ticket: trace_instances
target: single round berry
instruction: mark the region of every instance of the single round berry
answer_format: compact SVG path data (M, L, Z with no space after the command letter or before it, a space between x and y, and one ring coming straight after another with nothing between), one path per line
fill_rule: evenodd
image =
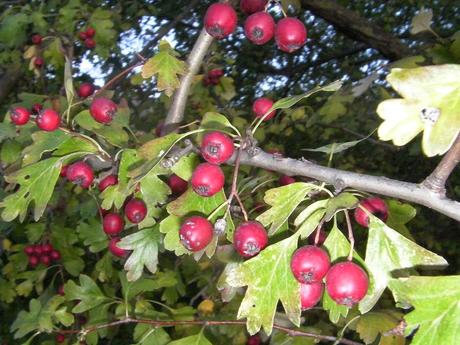
M296 182L295 178L286 175L282 175L279 179L279 184L282 186L288 185Z
M78 33L78 36L80 40L84 41L88 38L86 32L82 31Z
M237 23L237 15L235 11L231 5L224 3L214 3L208 8L204 18L204 23L207 33L217 39L221 39L231 34L235 30Z
M255 116L259 118L264 116L270 109L273 105L273 101L271 99L264 97L260 97L262 98L259 98L253 103L252 110L255 115ZM274 110L265 116L263 121L267 121L274 117L276 113L276 111Z
M109 213L103 217L103 231L108 235L113 236L118 234L123 230L124 226L124 221L122 217L119 214L115 213Z
M300 294L301 306L302 310L306 310L312 308L318 303L322 296L324 288L324 284L320 282L305 284L301 284L300 289Z
M103 97L94 99L90 106L90 114L96 121L100 123L107 124L111 122L113 118L117 111L117 105L111 100Z
M68 180L75 184L79 185L83 188L88 188L92 183L94 179L94 174L93 170L90 165L82 161L79 161L72 164L68 167L66 176Z
M40 258L34 255L30 255L28 258L28 262L31 267L35 267L39 264Z
M49 255L50 257L53 261L57 261L61 259L61 255L59 251L57 250L52 250Z
M142 200L138 199L130 199L126 204L124 209L126 217L128 218L130 222L135 224L139 223L146 217L147 213L147 209L146 205Z
M34 45L40 45L42 42L42 36L39 34L34 34L33 36L32 34L31 40Z
M225 178L224 174L219 166L214 165L207 163L200 163L195 169L192 175L191 180L191 184L193 189L197 194L201 196L208 197L212 196L220 191L223 187L225 182Z
M84 43L85 47L89 49L93 49L96 45L96 41L92 38L86 38L84 41Z
M61 119L59 115L55 110L51 109L45 109L39 113L36 118L36 123L38 127L42 130L47 131L53 131L59 128L60 122L61 124Z
M100 181L98 187L100 192L104 191L107 187L118 184L118 179L116 175L108 175Z
M33 246L34 252L35 255L40 256L43 254L43 249L41 245L39 244L37 244Z
M39 69L40 68L44 65L44 59L40 57L36 57L34 60L34 66Z
M266 231L260 223L256 221L248 221L240 224L237 228L234 233L234 239L233 243L236 250L240 255L247 258L252 257L256 255L267 246L268 242L268 236Z
M336 303L350 307L362 300L367 293L369 284L369 280L365 271L359 266L352 262L348 261L335 264L331 267L326 276L326 290L329 295Z
M245 36L253 43L257 45L261 45L266 43L272 39L274 35L275 29L275 22L272 16L265 12L258 12L251 15L247 18L245 22L244 27Z
M184 193L187 189L188 185L187 181L184 180L178 176L174 174L172 174L168 179L168 185L174 195L180 195Z
M227 135L217 131L213 131L215 132L210 132L204 135L201 146L201 153L204 159L208 162L212 164L221 164L227 161L234 153L234 149L233 140Z
M208 72L208 77L211 78L217 79L222 77L224 75L224 71L221 69L213 69Z
M248 15L253 13L262 11L264 10L268 0L241 0L240 3L240 7L243 13L248 14Z
M213 237L213 227L211 223L205 218L200 216L192 216L184 221L179 230L179 235L181 242L187 250L194 252L200 251L206 247L211 241Z
M31 113L28 108L22 107L16 107L10 110L10 118L12 122L16 125L24 125L29 121Z
M59 334L61 333L57 334L55 338L57 344L58 342L59 344L65 342L66 339L64 334Z
M96 35L96 30L94 28L90 27L88 28L87 28L86 32L85 30L86 36L87 38L91 38L94 37L95 33Z
M94 93L95 89L93 85L93 84L85 82L80 85L78 90L78 94L80 98L86 98L90 96Z
M42 245L42 252L46 254L48 254L53 250L53 246L49 243L46 243Z
M359 207L355 208L354 217L357 223L364 227L369 227L369 217L365 211L360 207L363 207L375 216L379 218L384 222L386 222L388 215L388 207L385 202L385 201L380 198L376 197L372 197L363 200L360 202Z
M291 261L291 270L295 278L301 283L307 283L320 282L327 273L330 267L330 261L329 256L325 250L315 246L307 245L296 250L292 256Z
M67 172L69 165L63 165L61 168L60 175L61 177L65 177L67 176Z
M109 251L115 256L120 257L124 257L126 256L128 252L127 251L123 249L118 247L117 244L120 240L121 239L117 237L113 237L110 241L108 247Z
M257 335L250 336L247 341L246 345L259 345L261 344L261 340L260 336L256 334Z
M282 19L277 23L275 31L275 40L279 49L285 52L291 53L297 50L302 47L305 43L307 39L307 31L305 26L299 19L291 17L287 17Z
M35 253L34 248L34 246L32 245L26 245L24 249L24 253L29 256L34 254Z
M37 114L43 110L43 105L39 103L36 103L35 105L34 103L31 109L31 110L33 114Z
M50 256L46 255L42 255L40 258L40 261L43 265L48 266L50 265L51 261L51 260Z

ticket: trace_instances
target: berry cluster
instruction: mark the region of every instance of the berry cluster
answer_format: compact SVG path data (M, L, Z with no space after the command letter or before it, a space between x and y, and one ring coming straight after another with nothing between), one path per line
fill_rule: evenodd
M79 39L84 42L85 47L89 49L93 49L96 45L96 42L94 38L96 31L94 28L90 27L89 27L84 31L80 31L78 34Z
M59 114L54 110L50 108L42 109L42 106L39 104L34 104L32 111L28 109L24 107L19 106L14 108L10 110L10 118L12 122L16 125L21 126L26 124L30 119L33 111L36 114L35 121L37 125L41 130L48 131L53 131L57 129L60 125L61 119Z
M224 75L224 71L221 69L211 69L204 78L203 81L203 85L206 86L214 85L218 85L221 77Z
M28 262L31 267L36 267L40 263L48 267L52 261L56 261L60 260L61 256L60 252L53 248L52 244L48 243L43 243L45 244L28 245L24 248L24 252L28 257Z

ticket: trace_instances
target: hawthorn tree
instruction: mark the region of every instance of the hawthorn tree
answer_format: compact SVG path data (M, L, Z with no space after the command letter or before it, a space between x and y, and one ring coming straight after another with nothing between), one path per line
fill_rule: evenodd
M2 344L161 344L340 344L457 344L460 325L458 259L459 181L453 172L460 159L460 37L457 31L459 10L447 1L431 1L434 11L404 2L288 1L243 0L239 2L160 1L156 2L3 1L0 22L0 105L5 115L0 125L1 202L1 260L0 295Z

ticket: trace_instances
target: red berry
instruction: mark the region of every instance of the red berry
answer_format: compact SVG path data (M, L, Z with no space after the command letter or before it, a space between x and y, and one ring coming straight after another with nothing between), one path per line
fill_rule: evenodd
M33 36L32 34L31 40L34 45L40 45L42 42L42 36L39 34L34 34Z
M39 261L40 261L38 257L34 255L32 255L28 257L28 262L31 267L36 267L38 265Z
M40 257L40 261L43 265L48 266L49 266L49 265L51 261L51 260L50 256L46 255L43 255Z
M35 103L37 104L33 104L32 109L31 108L32 113L37 114L41 111L43 110L43 105L39 103Z
M36 57L34 60L34 66L37 68L41 68L44 64L44 59L40 57Z
M330 265L330 261L329 256L326 251L316 246L306 245L296 250L292 256L290 265L294 277L301 283L307 283L320 282L328 272Z
M207 33L217 39L221 39L231 34L235 30L237 23L237 15L235 11L231 5L224 3L214 3L208 8L204 18L204 23Z
M211 241L213 237L213 227L211 223L205 218L200 216L193 216L185 220L186 221L180 226L179 234L181 242L187 250L195 252L199 251L205 248Z
M87 28L86 32L85 30L86 36L87 38L91 38L94 37L94 36L96 32L96 30L94 28L90 27L88 28Z
M16 107L10 110L10 117L12 122L16 125L23 125L27 123L29 121L31 113L27 108L23 107Z
M43 249L41 245L39 244L33 246L34 252L35 255L39 256L43 253Z
M98 187L100 192L104 191L107 187L118 184L118 179L116 175L108 175L100 181Z
M50 258L54 261L60 260L61 259L61 255L59 251L57 250L52 250L50 254Z
M255 221L248 221L240 224L235 231L234 236L234 241L233 243L235 248L240 255L247 258L252 257L256 255L267 246L268 242L268 237L265 229L259 222Z
M65 337L64 335L59 333L59 334L56 335L55 339L57 343L63 343L65 341Z
M118 247L117 244L120 240L121 239L117 237L113 237L110 241L108 247L109 251L114 255L118 257L125 257L127 253L127 251L123 249Z
M203 85L207 87L208 86L212 85L212 80L209 76L205 75L207 76L204 76L203 81Z
M147 213L147 208L145 204L142 200L138 199L130 199L132 200L128 201L124 209L126 217L128 218L131 223L137 224L139 223L146 217Z
M253 103L252 110L255 115L255 116L259 118L264 116L270 109L273 105L273 101L271 99L264 97L260 98L259 98ZM265 116L263 121L267 121L274 117L276 113L276 111L274 110Z
M209 78L213 78L217 79L222 77L224 75L224 71L221 69L213 69L208 72L208 76Z
M184 180L178 176L174 174L173 174L169 177L168 181L168 185L174 195L180 195L184 193L187 189L188 185L187 181Z
M287 17L282 19L277 23L275 31L275 40L280 50L290 53L295 51L302 47L305 43L307 38L307 31L305 26L299 19L291 17Z
M117 111L117 106L112 100L105 98L97 98L93 100L90 106L90 114L96 121L100 123L107 124L111 122L113 118Z
M257 335L250 336L247 341L246 345L259 345L261 344L261 340L260 336L256 334Z
M88 38L86 32L81 31L81 32L78 33L78 36L80 40L84 41Z
M379 218L384 222L386 222L388 215L388 208L384 200L380 198L376 197L373 197L362 200L360 203L360 207L355 208L354 217L357 223L364 227L369 227L369 218L365 211L361 207L363 207L375 216Z
M96 41L94 39L90 38L86 38L84 41L84 43L85 47L89 49L93 49L96 45Z
M48 254L53 250L53 246L49 243L46 243L41 246L42 248L42 252L46 254Z
M275 27L275 22L271 15L265 12L258 12L251 15L246 19L244 27L244 31L247 38L253 43L257 45L261 45L266 43L272 39L274 35Z
M122 217L119 214L115 213L109 213L103 217L103 231L107 234L111 236L119 234L123 229L124 227L124 221Z
M61 168L60 175L61 177L65 177L67 176L67 172L69 165L63 165Z
M326 278L326 289L329 295L336 303L350 307L362 300L368 291L369 281L367 274L362 268L353 262L348 261L339 263L332 266L328 272Z
M38 127L42 130L47 131L53 131L59 128L60 123L61 119L59 115L55 110L51 109L45 109L39 113L36 118L36 123Z
M24 253L29 256L34 254L35 253L34 246L32 245L26 245L24 249Z
M62 296L66 295L65 294L64 288L64 284L61 284L58 288L58 294Z
M92 184L94 177L93 170L90 165L82 161L78 161L70 165L67 170L67 176L68 180L75 184L79 185L83 188L88 188Z
M204 135L201 146L201 153L204 159L209 163L218 165L225 162L233 155L234 149L233 140L227 135L217 131L213 131L215 132L210 132Z
M80 85L78 90L78 94L80 98L86 98L90 96L94 93L95 89L93 85L93 84L85 82Z
M243 12L249 15L253 13L262 11L264 10L268 0L241 0L240 3L240 7L242 11Z
M162 120L158 122L155 128L155 134L157 137L161 137L161 133L163 129L164 125L164 120L163 122Z
M300 292L301 306L302 310L306 310L312 308L318 303L322 296L324 287L323 283L319 282L314 283L306 284L301 284L300 288Z
M200 163L195 169L192 175L191 180L191 184L193 189L197 194L201 196L208 197L212 196L220 191L223 187L225 182L225 178L224 174L219 166L214 165L207 163Z
M288 185L296 182L296 180L292 177L286 175L282 175L279 179L279 184L282 186Z

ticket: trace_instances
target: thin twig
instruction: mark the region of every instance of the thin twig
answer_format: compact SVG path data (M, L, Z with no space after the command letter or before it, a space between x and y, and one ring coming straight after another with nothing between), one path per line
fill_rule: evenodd
M348 231L348 238L350 242L350 251L348 256L348 260L351 261L353 258L353 254L355 242L353 232L352 225L350 219L348 210L344 210L346 220Z
M325 221L325 218L323 218L320 222L317 227L314 241L314 245L317 246L318 246L319 241L320 237L320 235L323 225Z
M101 93L110 87L135 68L144 64L144 62L142 61L128 67L116 75L111 79L103 86L98 90L95 92L94 97Z
M246 222L247 220L248 222L248 216L244 206L239 196L237 188L237 182L240 164L241 153L244 149L245 146L243 141L237 151L235 162L235 167L234 167L232 183L230 196L229 199L228 206L230 209L231 205L231 200L235 197L240 205L241 211Z

